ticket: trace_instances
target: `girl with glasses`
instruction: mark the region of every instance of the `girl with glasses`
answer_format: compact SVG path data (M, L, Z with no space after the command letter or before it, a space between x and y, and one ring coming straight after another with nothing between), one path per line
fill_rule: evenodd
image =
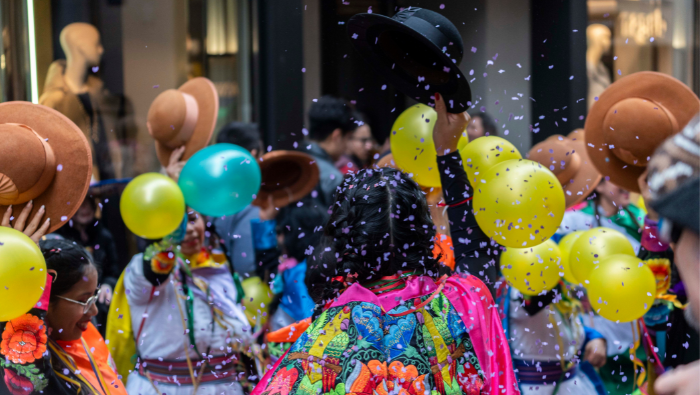
M126 395L126 390L120 379L105 341L91 321L98 311L95 303L98 297L98 269L89 254L77 244L61 239L44 239L38 243L44 256L49 277L44 293L38 304L27 313L0 325L3 340L0 344L1 367L10 362L21 365L26 369L20 373L9 369L4 370L4 384L11 395L38 393L65 394ZM15 229L23 232L36 241L41 239L46 229L36 227L44 213L41 209L32 221L24 228L29 211L25 208L15 223ZM12 213L10 208L3 217L2 226L8 226ZM0 393L6 393L0 383Z

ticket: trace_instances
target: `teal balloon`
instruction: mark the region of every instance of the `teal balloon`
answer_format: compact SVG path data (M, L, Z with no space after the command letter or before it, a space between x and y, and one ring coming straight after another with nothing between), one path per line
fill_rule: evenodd
M238 213L253 201L261 185L261 171L256 159L245 149L237 145L221 143L207 147L194 154L187 162L180 174L178 184L185 198L186 204L199 213L209 216L224 216Z

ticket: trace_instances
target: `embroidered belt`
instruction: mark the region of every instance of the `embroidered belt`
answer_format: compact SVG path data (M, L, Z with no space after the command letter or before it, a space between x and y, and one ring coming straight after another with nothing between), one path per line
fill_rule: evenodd
M154 359L145 359L138 366L139 374L144 377L150 377L154 381L162 383L192 385L192 377L186 361L178 361L166 360L162 361ZM219 356L207 359L192 360L194 375L199 383L229 382L237 380L236 375L238 362L234 356ZM203 363L208 366L202 368Z
M549 362L535 361L534 365L530 362L517 359L513 359L514 366L517 370L517 376L521 384L536 385L544 385L548 383L555 384L559 381L566 381L574 377L577 372L577 367L575 366L563 373L560 362Z

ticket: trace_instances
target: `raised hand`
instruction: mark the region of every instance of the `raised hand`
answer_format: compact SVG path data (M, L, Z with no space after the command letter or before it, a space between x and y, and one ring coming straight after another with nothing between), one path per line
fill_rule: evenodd
M185 151L185 146L182 146L174 150L173 150L170 156L168 165L165 170L168 176L176 182L178 182L179 176L186 162L181 160L182 157Z
M22 232L33 240L38 245L40 239L45 235L49 228L50 224L50 218L48 218L40 225L43 216L45 212L45 207L43 206L39 209L26 227L25 228L26 221L33 207L33 202L29 201L14 222L14 226L12 226L10 222L13 214L12 206L9 206L4 214L0 226L10 227Z
M470 120L469 115L465 112L457 114L448 113L443 99L439 93L435 93L435 109L438 115L433 131L433 138L438 155L444 155L457 150L459 138L465 133L465 129Z

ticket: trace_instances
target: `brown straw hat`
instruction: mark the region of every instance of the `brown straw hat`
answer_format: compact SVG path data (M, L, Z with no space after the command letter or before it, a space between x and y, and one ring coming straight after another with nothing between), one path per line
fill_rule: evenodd
M87 193L92 173L92 156L90 146L83 132L71 121L59 112L48 107L27 102L14 101L0 104L0 185L0 213L4 213L9 205L13 205L13 214L16 218L27 203L33 199L33 207L28 222L44 204L46 211L44 217L51 220L49 233L59 228L71 218L79 208Z
M561 184L564 190L566 206L568 208L574 206L584 200L588 195L592 193L602 177L590 161L585 149L582 129L577 129L566 137L559 135L554 135L534 146L528 153L528 158L541 164L553 172Z
M639 192L638 179L644 171L654 151L668 137L679 132L700 110L700 101L693 91L673 77L657 72L638 72L622 78L611 85L603 92L596 103L592 106L585 124L586 147L592 162L604 176L609 176L611 182L632 192Z
M277 150L266 153L259 162L262 178L260 189L253 204L260 206L265 205L270 195L272 195L274 207L283 207L302 198L311 192L317 185L319 181L319 169L313 157L302 152L294 151Z
M156 141L156 153L161 164L167 167L172 151L185 144L186 148L181 160L185 161L199 150L207 146L213 133L216 123L219 106L219 98L214 85L208 78L198 77L190 80L177 89L169 89L158 95L151 105L147 117L147 125L149 133Z

